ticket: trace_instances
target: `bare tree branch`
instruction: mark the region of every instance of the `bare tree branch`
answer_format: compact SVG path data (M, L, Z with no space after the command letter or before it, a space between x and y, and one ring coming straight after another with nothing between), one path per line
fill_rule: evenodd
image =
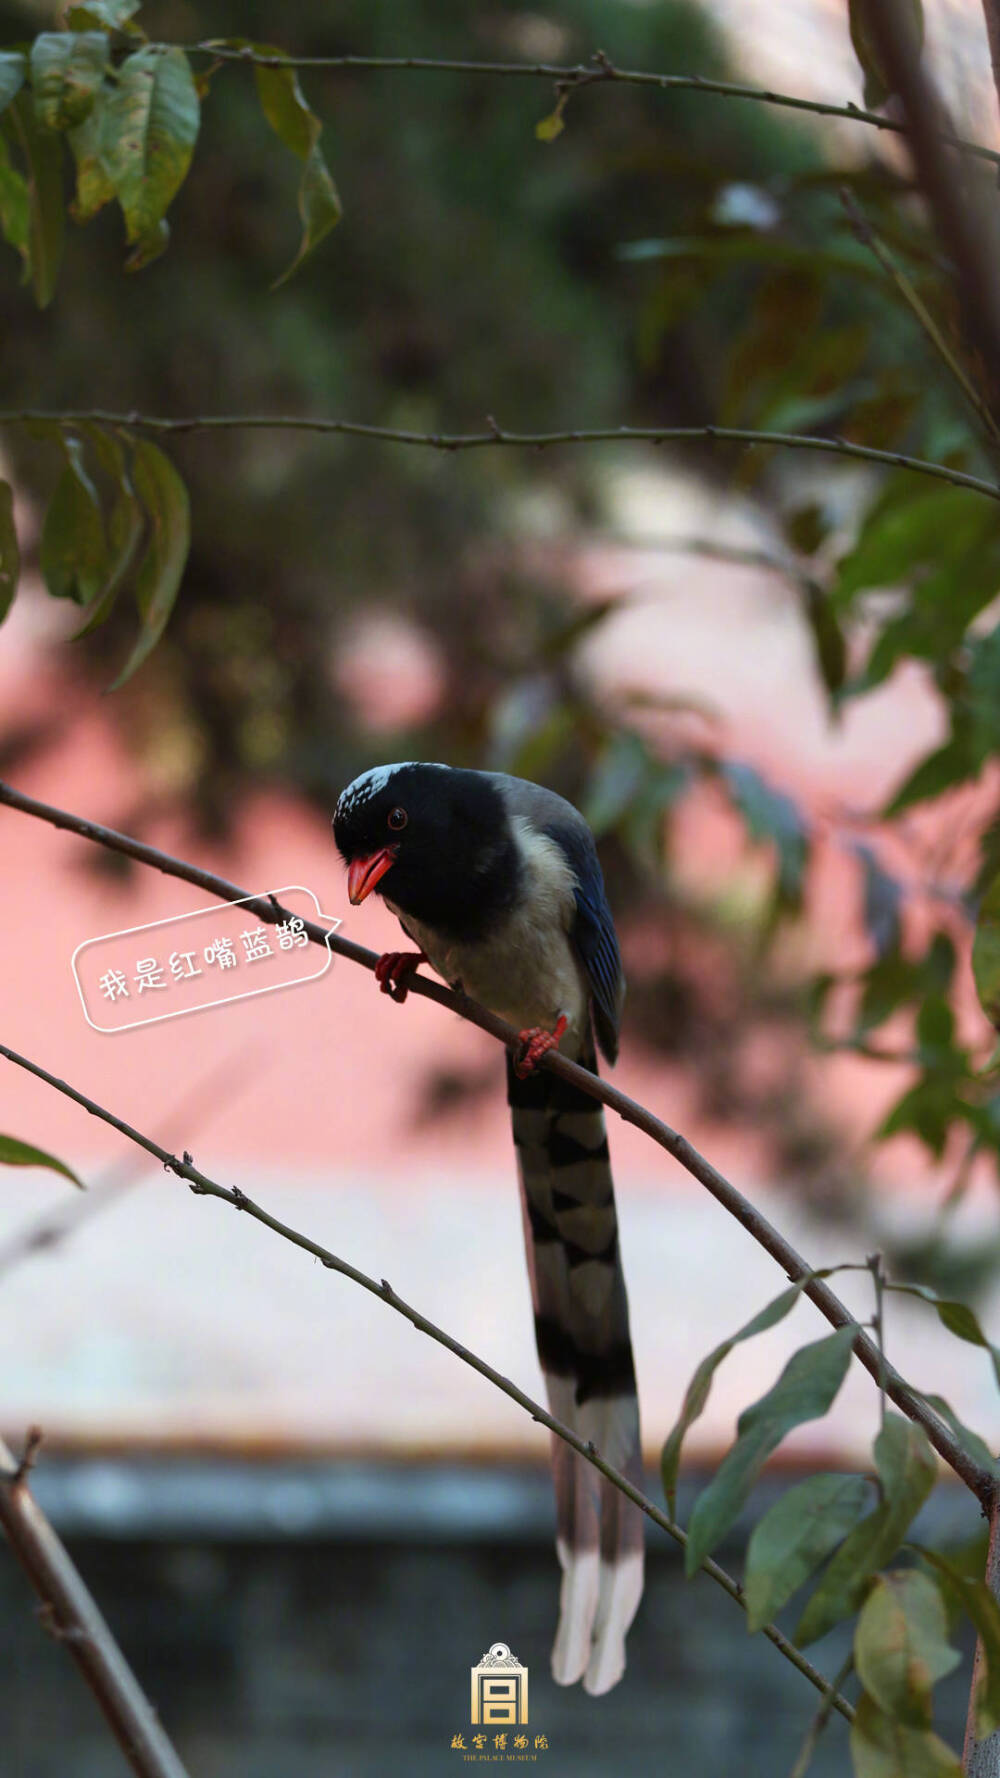
M164 417L134 411L123 413L89 409L58 412L22 410L0 412L0 427L45 422L74 426L88 423L163 434L242 430L286 430L352 437L450 453L496 447L543 450L562 445L576 446L604 443L662 445L674 442L708 442L816 452L920 474L1000 500L1000 485L944 464L835 437L710 425L675 427L611 427L567 430L547 433L524 433L506 429L489 419L488 430L476 433L432 433L307 415L228 414Z
M889 1363L883 1363L877 1346L837 1297L781 1234L686 1138L608 1082L556 1051L549 1051L541 1063L638 1128L673 1156L795 1281L808 1279L803 1291L834 1328L856 1327L852 1350L875 1381L911 1420L919 1423L942 1458L989 1510L994 1497L994 1475L977 1463L916 1390ZM69 831L191 883L224 900L245 902L260 920L273 924L291 917L276 901L251 897L237 885L127 836L27 796L0 780L0 803ZM521 1039L513 1027L474 1001L431 978L415 974L407 979L408 989L466 1018L513 1051ZM311 922L302 923L311 940L368 969L375 970L376 954ZM74 1091L0 1046L0 1051L95 1110ZM134 1133L99 1109L97 1114L134 1137ZM162 1152L143 1138L142 1143L162 1158Z
M117 1116L16 1051L0 1043L0 1054L73 1100L92 1115L109 1124L189 1184L195 1195L208 1195L226 1202L388 1304L420 1331L457 1356L579 1453L680 1545L687 1545L687 1534L599 1453L592 1441L583 1440L512 1382L402 1299L385 1279L375 1280L312 1239L271 1215L238 1187L226 1188L199 1171L186 1151L181 1160ZM765 1626L765 1636L828 1698L830 1690L828 1682L774 1625ZM745 1610L743 1588L710 1558L701 1565ZM848 1720L853 1720L853 1707L835 1693L830 1702Z
M953 162L942 150L938 132L944 116L940 100L922 61L914 11L907 0L872 0L865 13L886 81L902 105L907 138L917 178L930 206L938 233L955 265L953 285L969 345L978 353L985 376L988 405L995 418L1000 416L1000 233L995 190L986 192L977 178L961 178Z
M1000 0L983 0L983 11L990 51L994 84L1000 106Z
M976 1733L977 1695L985 1678L986 1656L982 1640L978 1638L976 1647L963 1753L963 1770L968 1778L1000 1778L1000 1728L978 1741ZM989 1541L984 1580L995 1600L1000 1598L1000 1494L989 1512Z
M12 1548L42 1604L46 1624L74 1658L96 1698L132 1770L142 1778L187 1778L187 1773L72 1560L28 1488L26 1465L17 1463L4 1441L0 1438L0 1521Z
M546 63L511 63L408 57L318 56L269 53L251 46L237 47L210 40L187 46L187 53L205 53L219 60L241 62L259 66L350 72L436 72L498 78L534 78L554 83L558 96L580 88L604 84L632 85L664 91L693 90L721 97L757 102L843 120L891 133L902 133L904 126L893 119L855 105L824 102L776 91L695 75L669 74L619 68L600 51L587 63L566 66ZM1000 165L1000 152L942 129L940 141L964 154Z

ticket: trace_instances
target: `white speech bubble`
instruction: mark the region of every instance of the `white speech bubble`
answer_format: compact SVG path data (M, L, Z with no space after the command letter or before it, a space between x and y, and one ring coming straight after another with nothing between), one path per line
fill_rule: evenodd
M207 907L82 941L72 953L71 967L87 1023L101 1034L113 1034L319 979L333 963L328 941L343 920L324 914L314 893L300 884L232 902L218 901ZM239 911L246 903L273 898L286 908L291 920L274 924L255 921L252 928ZM320 954L301 929L304 918L329 923L324 953ZM179 942L190 945L186 950L164 944L163 936L167 928L183 928ZM236 992L203 996L207 984L224 986L231 980ZM318 967L302 974L300 953L319 957ZM288 898L303 897L307 905L302 911ZM254 971L254 985L245 986L250 971ZM113 1022L99 1022L97 1012ZM142 1017L129 1016L142 1008ZM169 998L172 1003L155 1012Z

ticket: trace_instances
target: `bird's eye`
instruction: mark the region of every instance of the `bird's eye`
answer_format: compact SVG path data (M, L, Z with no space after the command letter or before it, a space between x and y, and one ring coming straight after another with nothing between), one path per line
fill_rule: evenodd
M388 816L388 824L389 828L395 831L400 831L407 825L408 819L406 811L400 807L395 807L390 812Z

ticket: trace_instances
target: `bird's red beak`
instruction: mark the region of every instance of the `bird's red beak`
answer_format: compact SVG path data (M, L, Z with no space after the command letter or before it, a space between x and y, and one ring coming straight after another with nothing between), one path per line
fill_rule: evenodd
M395 862L397 854L395 847L386 847L365 858L357 858L350 863L348 874L348 895L352 905L359 905L369 895Z

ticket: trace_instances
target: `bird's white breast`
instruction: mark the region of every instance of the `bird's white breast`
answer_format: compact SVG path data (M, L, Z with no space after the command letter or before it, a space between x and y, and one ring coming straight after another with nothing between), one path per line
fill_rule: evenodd
M385 902L424 951L437 972L520 1029L536 1025L551 1029L560 1015L566 1014L570 1025L561 1047L572 1053L588 1028L588 994L583 972L568 938L575 914L574 875L560 847L547 836L537 833L520 817L511 819L523 866L522 888L515 907L500 917L486 938L475 942L451 942L403 912L386 895Z

